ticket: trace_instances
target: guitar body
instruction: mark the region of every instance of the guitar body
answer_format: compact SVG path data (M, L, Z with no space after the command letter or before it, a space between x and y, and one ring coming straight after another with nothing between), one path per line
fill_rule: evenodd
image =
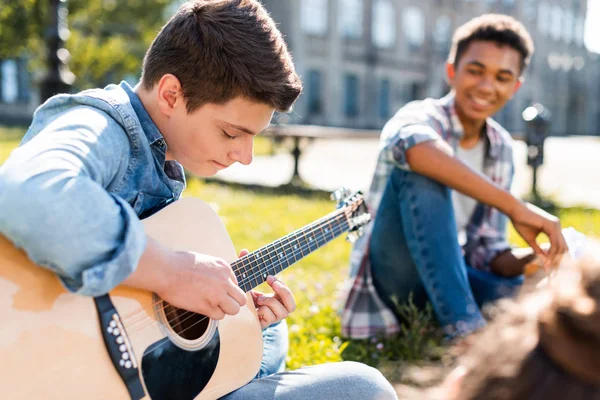
M93 299L71 294L64 289L53 273L32 263L22 251L18 250L7 240L0 236L0 363L0 396L4 399L126 399L130 396L110 357L104 342L101 327ZM121 286L110 292L110 298L119 315L131 352L131 359L137 367L147 399L216 399L242 386L251 380L259 370L262 354L262 334L251 296L247 303L236 316L228 316L217 323L194 314L199 326L205 326L204 334L200 330L188 339L168 323L172 311L163 311L162 303L151 293ZM186 198L172 204L143 222L147 234L175 250L189 250L220 257L231 263L238 257L220 218L208 205L197 199ZM183 321L190 316L183 313L178 321Z

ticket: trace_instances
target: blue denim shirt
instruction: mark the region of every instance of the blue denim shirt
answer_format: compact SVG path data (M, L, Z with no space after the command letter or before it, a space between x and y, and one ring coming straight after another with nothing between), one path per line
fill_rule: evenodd
M165 161L166 143L132 88L123 81L120 85L110 85L103 89L88 90L75 95L59 95L50 99L38 108L34 114L32 123L20 145L0 168L0 232L18 247L23 248L33 261L54 271L69 290L84 295L97 296L108 292L134 271L146 245L146 237L140 220L179 198L185 186L183 168L176 161Z

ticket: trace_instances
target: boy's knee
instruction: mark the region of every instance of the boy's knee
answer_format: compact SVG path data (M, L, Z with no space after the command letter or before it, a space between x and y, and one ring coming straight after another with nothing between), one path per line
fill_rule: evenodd
M339 367L343 369L343 375L345 378L345 386L357 395L360 394L357 398L371 399L376 400L396 400L397 396L390 382L376 369L361 363L348 361L339 363Z
M406 171L399 168L394 168L390 178L396 187L408 185L416 189L420 192L429 193L427 192L444 193L449 192L449 188L438 181L428 177L412 171Z

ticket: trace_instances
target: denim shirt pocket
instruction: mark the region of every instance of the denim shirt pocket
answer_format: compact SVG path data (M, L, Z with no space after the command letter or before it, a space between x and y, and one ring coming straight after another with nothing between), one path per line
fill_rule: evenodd
M134 211L139 218L143 219L148 217L159 211L167 205L172 202L173 198L153 195L142 192L139 192L134 201L132 206Z

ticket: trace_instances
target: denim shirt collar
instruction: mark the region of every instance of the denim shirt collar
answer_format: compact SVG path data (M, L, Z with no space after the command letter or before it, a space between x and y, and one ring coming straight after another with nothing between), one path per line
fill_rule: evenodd
M127 82L123 81L118 85L127 93L130 100L130 102L140 122L142 129L146 135L150 145L154 145L157 141L162 140L164 143L164 139L158 128L153 121L139 98L132 87Z
M458 142L464 135L464 128L460 120L456 111L455 100L455 92L452 91L440 100L440 101L449 117L451 126L451 136ZM494 129L491 123L492 119L488 117L484 128L486 133L488 153L487 156L492 159L497 159L500 154L500 142L495 138L493 130Z
M185 173L182 166L176 161L170 160L166 160L166 154L167 146L164 138L150 116L139 98L132 87L127 82L122 81L119 85L125 92L128 96L133 109L137 116L141 126L142 130L146 136L154 154L163 166L165 174L171 179L175 181L172 185L177 197L185 187Z

